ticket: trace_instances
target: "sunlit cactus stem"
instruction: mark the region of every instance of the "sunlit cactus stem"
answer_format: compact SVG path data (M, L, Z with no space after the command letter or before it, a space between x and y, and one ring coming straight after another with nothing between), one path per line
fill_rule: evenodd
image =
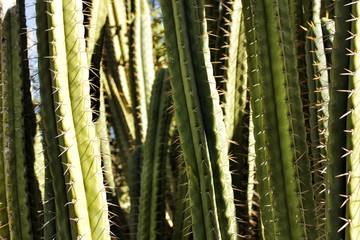
M47 1L37 0L38 9L45 12L40 12L38 18L39 25L38 30L39 39L45 39L48 43L47 48L39 45L39 64L50 66L39 73L40 83L49 88L42 92L42 99L52 104L47 107L52 110L47 114L54 114L50 119L44 120L45 136L49 147L51 141L58 140L58 144L54 145L52 151L60 153L52 158L50 165L62 161L62 171L59 165L53 173L53 181L60 180L59 184L65 184L67 192L66 201L62 208L68 206L68 219L63 218L61 224L71 227L71 232L67 229L63 234L71 234L72 238L84 238L109 239L109 224L106 198L101 166L101 158L99 144L92 119L88 61L85 49L85 45L82 9L82 1ZM56 209L63 212L66 209Z

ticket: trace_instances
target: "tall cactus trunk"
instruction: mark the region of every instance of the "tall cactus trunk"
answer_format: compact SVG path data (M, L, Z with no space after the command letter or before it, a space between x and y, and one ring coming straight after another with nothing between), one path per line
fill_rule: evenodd
M200 239L236 239L237 227L235 217L235 207L233 201L233 190L231 186L231 178L229 170L229 159L227 155L227 140L222 111L219 104L218 95L210 61L205 17L204 1L190 1L186 2L172 1L160 1L164 18L165 36L169 58L169 62L176 120L179 126L179 133L184 155L189 181L189 195L192 203L191 207L194 237Z
M296 62L295 45L295 38L293 22L289 21L291 5L288 1L279 1L276 5L268 1L243 1L247 21L245 25L248 42L248 56L251 103L253 114L256 155L257 176L259 180L260 207L264 229L264 238L271 237L277 239L317 239L316 232L314 230L314 217L315 206L311 184L311 176L307 150L304 122Z
M35 176L34 163L34 150L33 146L36 127L35 118L30 93L29 70L26 53L27 46L25 18L25 7L23 2L7 1L5 5L1 0L0 5L1 38L2 42L1 51L1 109L0 120L1 137L0 176L1 184L0 194L2 195L0 201L0 237L15 239L27 239L38 238L42 236L41 224L41 217L37 215L41 210L41 202L38 182Z
M109 224L105 191L103 180L99 145L92 119L88 61L85 49L84 28L82 24L82 1L49 1L37 0L38 14L37 19L38 27L37 31L39 41L44 40L47 44L38 47L40 66L44 66L39 73L40 82L44 88L41 96L48 115L52 115L44 119L45 136L47 141L50 162L50 167L52 171L54 188L64 193L56 199L57 212L65 215L58 219L58 227L59 237L64 239L81 237L103 239L109 239Z

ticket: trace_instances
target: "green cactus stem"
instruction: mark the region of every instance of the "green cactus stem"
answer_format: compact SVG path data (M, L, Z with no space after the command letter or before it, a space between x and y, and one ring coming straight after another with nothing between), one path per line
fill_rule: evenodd
M29 201L28 196L28 186L25 139L25 130L24 128L26 120L24 117L24 94L25 87L23 83L23 71L29 69L23 69L23 57L21 47L19 6L14 3L10 2L7 9L3 9L2 31L1 42L2 40L1 55L1 80L2 90L1 95L2 101L2 120L1 124L2 136L2 163L3 169L1 169L5 181L3 183L5 187L6 205L8 225L1 230L5 237L12 239L32 239L33 235Z
M109 239L110 233L105 189L103 183L99 145L95 132L95 127L92 121L92 113L90 103L90 86L88 81L89 71L85 49L84 28L82 24L82 1L43 1L39 0L38 4L45 10L46 17L38 20L46 23L41 25L45 28L38 30L38 34L49 42L48 48L39 48L39 63L50 66L43 76L39 74L41 83L47 86L52 95L46 94L41 98L54 104L50 107L54 113L53 120L56 124L56 128L50 130L52 123L44 124L46 131L58 132L49 136L48 141L53 141L58 138L59 153L51 164L61 158L63 169L62 173L57 171L56 176L63 175L67 191L67 198L65 206L69 206L69 219L72 230L71 234L73 238L82 237L100 239ZM48 33L42 35L42 31ZM53 175L53 180L57 178ZM50 78L52 82L48 83Z
M170 124L172 117L168 110L172 103L171 98L168 94L170 90L170 83L167 69L161 69L154 83L151 100L149 108L149 126L144 147L144 158L142 166L141 179L140 208L139 215L137 239L157 239L166 233L159 231L165 223L165 216L165 170Z
M243 7L246 21L245 25L248 38L249 71L251 103L253 112L256 158L257 175L259 180L260 206L264 233L263 237L271 237L277 239L299 239L303 238L316 239L316 232L312 229L314 225L314 214L315 206L311 184L311 176L307 150L304 121L300 96L300 89L297 70L295 50L295 32L292 21L289 21L289 9L293 9L290 2L284 1L279 1L275 4L270 1L243 1Z
M228 30L228 45L226 51L226 56L224 62L225 74L222 85L224 90L222 98L222 103L224 107L224 120L226 127L229 144L229 154L232 160L230 168L232 173L232 181L233 183L237 220L243 224L238 224L240 236L248 235L249 225L248 204L252 205L250 200L248 203L248 173L249 175L248 150L249 122L248 86L247 69L246 39L244 25L244 18L242 12L242 5L241 0L236 0L231 3L227 10L230 16L228 20L231 24Z
M99 78L104 78L100 82L100 87L99 91L100 93L99 104L100 102L99 111L99 116L96 125L97 136L99 137L100 141L101 152L101 156L103 168L103 172L106 184L108 191L113 197L116 195L116 191L115 180L111 156L111 151L108 133L108 129L107 124L108 124L106 116L106 111L104 95L104 87L105 75L103 71L101 71L102 73Z
M191 211L193 222L193 233L195 238L202 239L232 239L236 238L237 227L235 217L235 207L233 201L233 190L231 186L231 178L229 168L228 147L222 111L219 102L219 98L211 67L206 27L204 1L190 1L186 2L178 1L160 1L164 18L165 36L168 54L175 111L175 117L178 124L180 137L189 180L189 194L191 202Z
M349 77L345 69L349 68L349 63L348 49L350 49L349 32L351 32L351 22L347 20L351 19L351 6L347 5L348 1L340 0L334 2L335 6L335 32L331 57L330 88L330 95L329 114L329 127L328 150L328 165L326 171L326 225L326 234L328 239L344 239L344 231L340 231L344 223L341 219L345 219L345 208L341 208L344 201L343 195L347 195L344 187L346 184L346 166L345 161L342 156L347 153L342 149L346 149L346 108L348 100L348 95Z
M135 141L137 145L141 145L146 136L147 122L147 112L149 96L155 75L153 70L154 68L152 56L152 38L150 24L150 14L147 6L148 2L144 0L136 0L131 2L131 10L129 31L128 35L129 43L129 67L128 69L130 90L132 99L132 104L135 127Z
M6 187L4 184L0 184L0 236L4 238L9 238L9 230L7 210L6 191ZM4 135L0 134L0 182L4 183L5 181L5 162L3 148L4 150L4 143L3 136ZM4 13L5 9L3 6L3 2L1 0L0 3L0 39L2 39L3 25L2 27L4 17ZM3 57L3 52L1 48L0 55L0 78L2 81L2 73L3 65L2 61ZM3 118L2 114L0 114L0 131L2 134L3 130L3 125L2 127ZM1 96L0 98L0 105L1 111L2 113L2 98ZM0 83L0 91L2 97L2 87L2 86Z
M360 80L359 76L360 58L359 52L360 46L360 38L357 33L360 31L360 2L352 3L352 12L351 16L352 30L351 48L348 53L350 56L350 69L351 73L349 77L349 101L348 110L352 113L348 116L347 123L347 145L346 152L347 157L346 162L346 170L348 174L347 179L347 192L344 200L346 203L346 218L344 224L346 227L346 235L345 239L350 240L360 239L360 218L359 214L360 208L360 151L359 147L360 135L359 121L360 117Z
M173 223L173 227L172 240L186 240L190 238L191 234L191 223L190 200L188 194L188 180L186 171L185 167L185 163L181 153L181 147L179 139L179 132L175 129L172 130L171 143L168 156L174 178L177 178L173 181L175 182L174 190L175 196L174 200ZM174 127L176 128L176 124Z
M42 111L49 113L47 114L42 114L43 128L43 132L45 140L44 150L47 154L48 163L46 167L50 170L51 176L47 181L52 183L56 213L56 236L60 239L67 239L71 238L70 224L69 219L69 207L67 204L67 195L65 181L63 174L63 167L59 158L60 154L59 143L55 117L55 114L49 114L54 112L54 100L52 97L52 84L47 80L52 78L48 69L50 69L50 61L46 61L44 58L49 55L49 37L46 30L48 29L47 22L42 20L47 18L46 12L47 6L43 1L37 1L36 5L37 17L37 38L44 41L44 43L38 45L39 61L39 79L42 86L40 89L40 93L43 100L42 105ZM54 231L50 229L53 227L45 224L44 228L51 228L49 229L45 229L45 233ZM52 178L56 178L56 181L51 181ZM45 206L45 211L47 210L47 206Z

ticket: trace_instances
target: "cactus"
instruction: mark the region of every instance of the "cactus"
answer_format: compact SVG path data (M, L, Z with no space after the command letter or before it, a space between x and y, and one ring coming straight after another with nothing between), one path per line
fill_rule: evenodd
M161 69L154 83L152 96L149 108L151 115L149 115L149 126L144 148L144 157L142 166L141 183L140 203L138 231L137 239L156 239L166 233L159 231L164 224L166 225L165 218L165 199L163 194L165 185L165 178L164 176L169 134L170 122L173 116L167 111L171 105L171 99L168 95L170 88L170 83L167 71L166 69Z
M359 174L359 149L355 146L359 140L359 125L358 127L359 110L357 106L359 106L359 83L358 72L359 58L357 52L359 48L359 37L355 34L351 41L351 49L349 49L350 61L350 67L349 69L352 73L349 78L349 86L348 88L350 92L348 102L348 111L352 111L347 120L347 144L346 148L347 156L346 172L349 173L347 177L348 181L346 192L345 200L348 201L346 211L346 217L344 225L346 229L345 239L356 239L360 237L360 233L358 229L360 223L358 214L355 213L359 210L359 179L358 181ZM351 7L351 14L353 18L352 27L352 34L359 31L359 20L357 19L359 16L360 6L358 2Z
M204 16L204 2L190 2L186 4L178 2L171 3L166 1L161 1L164 18L165 34L169 58L169 67L172 77L171 82L173 91L176 121L179 125L179 133L183 148L185 161L189 172L189 191L193 221L194 238L218 239L223 238L236 238L236 223L234 213L234 203L229 201L233 194L230 183L229 160L227 156L226 135L220 107L213 77L211 73L212 69L209 60L209 51L207 44L206 26ZM169 31L177 28L176 32Z
M49 67L39 72L40 84L43 84L45 89L42 93L43 102L50 102L46 107L53 113L52 119L44 120L45 134L48 142L47 147L53 147L47 151L52 153L50 169L54 163L53 182L56 186L56 179L61 180L59 185L63 185L61 191L68 191L63 196L62 203L58 205L57 212L69 211L60 224L71 227L71 232L59 226L58 231L64 230L65 234L70 234L74 238L80 237L109 238L109 225L106 200L100 163L100 155L98 143L95 133L95 128L92 122L92 112L90 106L90 93L89 82L83 79L88 79L87 58L85 53L84 28L80 26L76 26L77 22L82 20L81 1L71 1L62 3L57 1L46 2L37 0L38 10L38 39L48 39L48 45L39 47L39 63ZM55 138L59 143L49 145ZM66 13L63 18L62 12ZM67 210L64 206L69 206ZM79 32L73 31L74 28ZM51 60L46 56L50 56Z
M29 91L30 85L24 14L24 0L0 1L1 73L0 128L0 239L7 239L217 239L359 239L358 134L358 67L359 3L355 1L215 0L165 0L157 1L135 0L36 0L37 68L35 81L39 81L40 102L37 123ZM43 157L34 156L34 138L37 126L44 149ZM44 176L34 174L41 165Z
M337 1L335 4L335 14L337 17L335 20L335 32L331 57L332 64L330 78L330 99L334 100L329 102L329 127L328 150L328 164L326 174L326 219L326 234L328 238L340 239L344 237L344 232L342 227L344 223L341 219L345 219L345 208L341 207L344 200L342 196L346 195L346 165L342 160L343 156L346 152L342 149L346 149L346 113L348 98L348 75L344 74L345 70L349 68L349 58L347 49L350 49L350 41L347 40L348 34L351 30L351 24L347 20L350 16L351 7L346 4L346 1Z
M26 45L26 39L22 28L24 25L24 4L16 4L15 1L8 1L6 5L0 4L1 8L0 14L1 22L1 38L2 42L1 51L1 143L0 177L2 181L1 192L2 196L0 202L1 206L0 217L0 236L6 238L27 238L38 237L42 236L41 229L41 220L37 213L40 210L38 202L40 199L40 193L38 187L38 183L34 171L34 158L33 139L35 135L36 128L32 102L30 96L29 71L28 62L24 58L26 55L23 50Z

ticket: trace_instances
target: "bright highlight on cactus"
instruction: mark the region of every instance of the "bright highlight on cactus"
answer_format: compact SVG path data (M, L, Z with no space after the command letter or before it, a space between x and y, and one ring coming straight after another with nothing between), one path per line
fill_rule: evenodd
M341 239L352 240L359 239L359 114L359 1L213 0L162 0L158 1L136 0L33 0L35 11L32 16L25 16L25 0L0 0L0 195L0 239L172 239L176 240L203 239ZM31 65L38 65L31 70L26 37L33 32L37 35L37 57ZM44 151L41 158L34 154L36 128ZM36 18L36 26L26 26L26 19ZM35 110L31 97L31 90L39 105ZM35 77L28 76L35 71Z

